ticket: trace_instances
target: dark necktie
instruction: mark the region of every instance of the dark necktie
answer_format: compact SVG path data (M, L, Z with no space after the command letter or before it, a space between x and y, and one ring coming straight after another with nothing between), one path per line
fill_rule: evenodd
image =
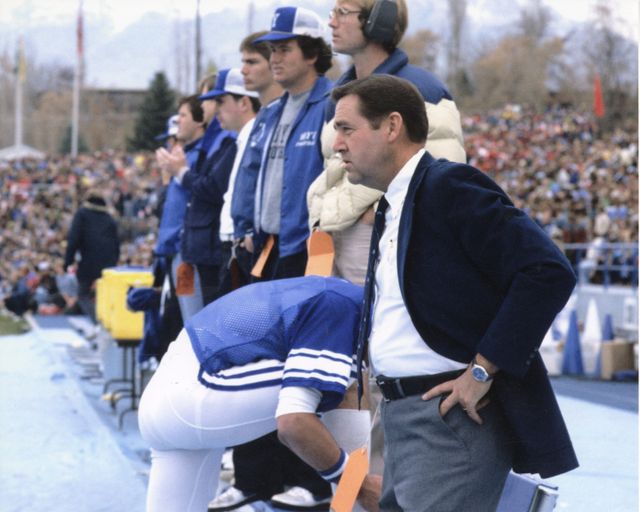
M372 233L366 276L364 291L362 315L359 330L358 338L356 366L358 387L358 407L360 403L363 393L363 360L367 352L372 320L372 306L374 301L375 289L375 270L377 265L379 254L379 243L385 227L385 214L389 204L384 196L381 196L375 216L374 227Z

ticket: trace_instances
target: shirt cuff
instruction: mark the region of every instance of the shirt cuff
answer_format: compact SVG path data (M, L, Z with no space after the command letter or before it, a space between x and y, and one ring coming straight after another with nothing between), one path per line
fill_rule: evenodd
M278 403L275 415L276 418L284 414L301 413L316 413L319 404L322 398L322 394L320 390L311 387L293 386L286 386L281 388L279 394Z
M177 180L178 184L182 185L182 181L186 173L190 170L188 166L183 166L178 172L175 176L176 182Z

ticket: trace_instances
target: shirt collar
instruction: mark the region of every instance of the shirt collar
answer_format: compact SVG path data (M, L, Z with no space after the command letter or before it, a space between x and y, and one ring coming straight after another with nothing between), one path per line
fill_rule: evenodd
M255 117L254 117L242 127L238 133L237 141L238 147L244 144L248 138L255 121Z
M395 216L400 214L409 185L418 164L425 153L425 149L420 149L417 153L408 160L391 182L388 187L385 197L389 203L391 213Z

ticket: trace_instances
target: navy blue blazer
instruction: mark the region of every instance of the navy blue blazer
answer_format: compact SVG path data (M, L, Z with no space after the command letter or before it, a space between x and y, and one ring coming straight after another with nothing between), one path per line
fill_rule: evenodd
M221 242L219 237L220 217L225 192L226 192L237 149L235 138L227 136L221 142L219 148L204 161L200 161L182 177L182 184L185 189L191 192L191 197L187 205L184 221L180 250L183 260L189 263L207 265L222 265Z
M423 339L436 353L466 364L479 352L500 368L492 389L494 399L500 403L513 433L515 446L514 471L549 477L577 467L577 459L538 350L539 345L555 317L565 304L575 285L575 276L567 259L543 231L523 212L515 207L505 193L489 177L471 166L435 159L428 152L420 161L410 183L401 216L398 239L398 275L403 298L412 321Z

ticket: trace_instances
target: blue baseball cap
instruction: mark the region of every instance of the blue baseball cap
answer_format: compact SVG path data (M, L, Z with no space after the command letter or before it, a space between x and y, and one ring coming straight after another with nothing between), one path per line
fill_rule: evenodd
M154 137L155 140L164 140L168 138L173 136L177 136L178 130L178 115L173 115L168 119L167 124L166 131L158 136Z
M276 10L272 19L271 28L269 32L263 36L255 40L254 43L283 40L295 38L301 36L307 36L313 38L323 38L325 33L325 27L326 23L313 11L300 7L281 7Z
M197 98L201 101L212 99L227 94L235 94L243 96L258 97L258 93L254 91L248 91L245 87L243 78L239 68L230 68L219 71L216 83L213 89L202 95Z

